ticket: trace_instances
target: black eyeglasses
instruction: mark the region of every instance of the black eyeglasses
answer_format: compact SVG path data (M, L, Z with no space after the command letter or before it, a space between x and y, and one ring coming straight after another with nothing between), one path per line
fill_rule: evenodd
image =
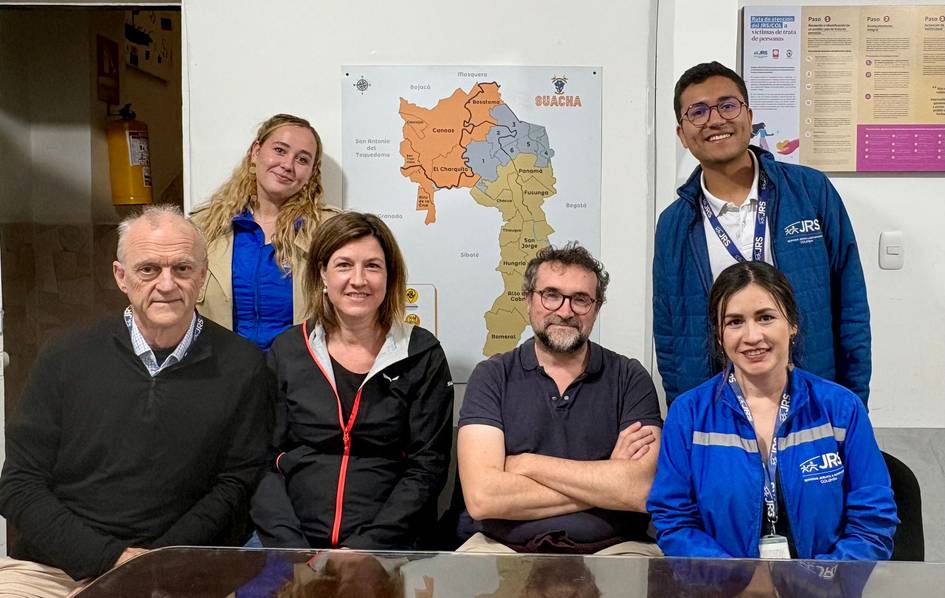
M561 307L566 299L569 300L571 309L576 315L586 315L599 301L583 293L579 293L571 295L564 294L554 289L545 289L540 291L533 291L540 296L541 302L544 308L550 311L556 311Z
M716 109L720 117L726 120L734 120L740 115L743 106L747 106L746 103L736 98L727 98L714 105L708 105L704 103L696 103L689 106L683 114L683 118L689 121L693 126L701 127L705 126L709 121L712 109Z

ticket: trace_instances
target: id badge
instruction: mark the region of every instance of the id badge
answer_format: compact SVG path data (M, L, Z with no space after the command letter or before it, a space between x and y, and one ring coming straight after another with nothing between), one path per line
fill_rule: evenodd
M782 535L767 535L762 537L759 543L760 559L774 559L787 560L791 559L787 538Z

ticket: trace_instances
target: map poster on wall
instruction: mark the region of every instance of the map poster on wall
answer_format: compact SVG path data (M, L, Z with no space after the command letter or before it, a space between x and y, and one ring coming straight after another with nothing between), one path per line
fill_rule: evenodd
M945 172L945 5L903 6L845 6L745 7L743 17L743 71L753 112L753 143L772 151L778 159L835 172Z
M409 286L421 291L437 322L427 322L421 311L411 311L412 321L437 332L447 354L455 382L465 382L473 367L485 357L511 350L530 335L522 285L526 264L541 248L577 240L597 256L600 246L601 112L601 69L592 67L436 66L347 66L342 69L343 207L376 214L392 228L409 267Z

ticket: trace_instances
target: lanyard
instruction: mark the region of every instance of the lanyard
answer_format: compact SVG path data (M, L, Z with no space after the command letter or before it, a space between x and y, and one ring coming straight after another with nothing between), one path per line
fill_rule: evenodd
M767 463L762 461L764 476L764 501L766 508L766 514L772 536L776 533L776 524L778 519L777 488L776 484L778 463L777 455L778 451L778 430L787 417L791 398L787 388L785 388L779 405L778 420L772 435ZM748 404L735 378L734 369L730 365L727 376L728 384L735 395L749 422L753 424L753 418Z
M770 187L767 175L759 167L759 195L755 221L754 238L752 256L752 261L765 261L766 211L766 207L770 194ZM717 218L703 193L700 198L702 210L722 244L734 259L738 262L743 262L747 261Z

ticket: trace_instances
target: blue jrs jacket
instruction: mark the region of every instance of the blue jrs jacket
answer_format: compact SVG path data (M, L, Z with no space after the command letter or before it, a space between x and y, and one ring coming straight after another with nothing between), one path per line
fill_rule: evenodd
M892 556L893 536L899 521L887 471L862 402L847 389L795 367L790 377L791 406L786 420L779 426L778 481L786 515L799 559L884 560ZM658 545L667 556L757 558L763 519L763 468L754 430L721 373L678 398L672 405L664 424L657 473L647 505L656 529Z
M806 167L777 162L770 153L753 146L751 148L774 187L773 199L768 203L767 214L774 265L786 275L795 292L803 334L793 362L811 372L847 387L867 403L871 370L871 339L866 288L853 229L840 197L824 173ZM700 206L702 170L700 166L678 191L678 199L661 213L656 230L653 270L654 337L658 364L668 402L718 372L712 361L707 306L712 278Z

